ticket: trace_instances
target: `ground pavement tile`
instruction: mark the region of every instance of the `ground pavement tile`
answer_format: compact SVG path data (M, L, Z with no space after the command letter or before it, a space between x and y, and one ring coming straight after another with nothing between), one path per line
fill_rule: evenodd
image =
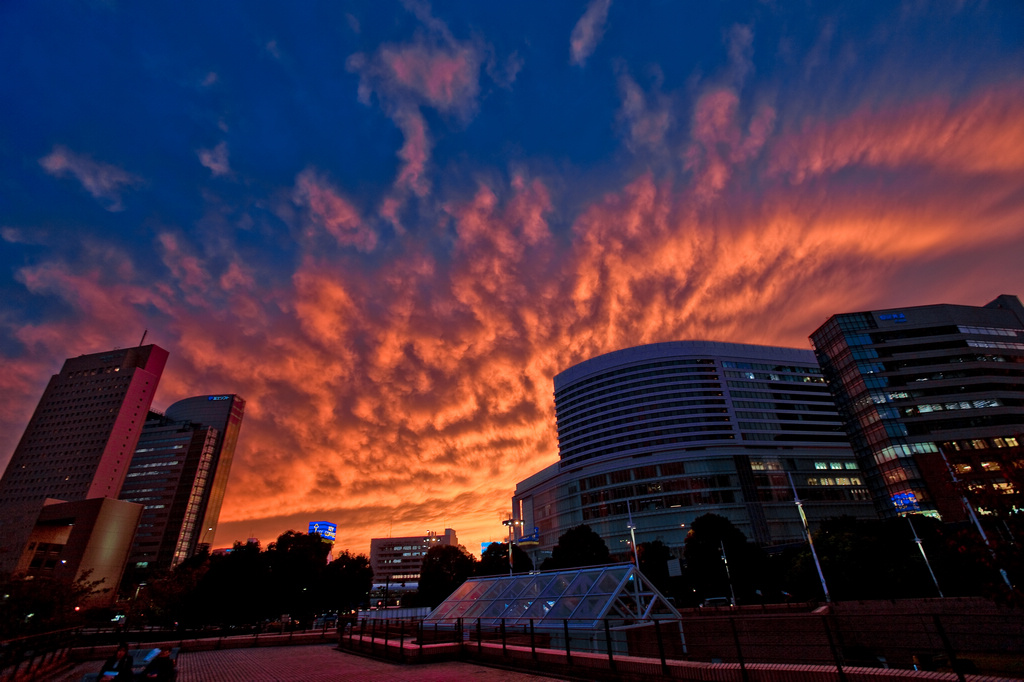
M178 658L178 682L446 682L451 681L510 682L539 682L560 679L484 667L469 663L447 662L418 665L402 665L376 660L338 651L332 643L315 645L284 647L268 647L182 653ZM84 673L98 671L102 660L80 664L70 671L56 678L54 682L77 682Z

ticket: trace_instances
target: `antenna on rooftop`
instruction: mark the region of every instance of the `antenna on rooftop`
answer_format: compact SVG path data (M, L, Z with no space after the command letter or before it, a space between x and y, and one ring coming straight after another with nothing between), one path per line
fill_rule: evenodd
M138 344L140 348L142 346L148 332L148 329L145 329L139 344Z

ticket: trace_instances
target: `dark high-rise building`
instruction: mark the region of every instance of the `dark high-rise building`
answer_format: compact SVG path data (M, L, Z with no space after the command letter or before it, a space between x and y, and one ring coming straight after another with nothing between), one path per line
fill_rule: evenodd
M528 536L536 528L535 563L548 555L562 533L584 522L603 538L613 554L627 555L633 525L637 542L659 540L673 548L681 548L692 520L709 512L724 516L760 546L800 542L806 537L793 496L794 485L812 525L832 516L875 517L867 489L812 351L704 341L683 341L652 344L608 353L572 366L553 378L560 461L516 484L512 514Z
M164 349L153 344L80 356L66 360L60 372L51 378L0 482L0 571L13 571L18 566L45 503L57 501L75 502L97 498L117 498L148 412L168 355ZM48 553L61 554L58 548L48 548Z
M245 400L234 394L193 396L173 404L164 412L167 418L176 421L188 421L215 429L217 433L209 474L210 481L208 498L203 507L199 527L201 531L197 539L197 546L210 545L215 535L245 408Z
M810 336L880 514L885 517L916 510L952 521L965 519L964 496L970 497L972 506L988 512L995 507L1020 508L1024 462L1021 445L1024 434L1024 308L1016 296L1002 295L983 307L956 305L930 305L834 315Z
M154 570L167 570L194 554L203 531L202 523L213 484L212 470L219 433L217 429L187 421L175 421L155 412L150 411L119 497L124 500L144 506L129 559L129 575L131 580L142 580Z

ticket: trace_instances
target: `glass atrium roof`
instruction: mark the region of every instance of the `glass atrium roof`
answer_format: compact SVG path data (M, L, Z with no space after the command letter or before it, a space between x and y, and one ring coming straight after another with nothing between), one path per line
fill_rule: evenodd
M679 618L679 613L632 564L616 565L538 573L470 578L424 619L425 623L453 622L461 617L466 623L480 619L483 625L497 625L504 619L507 627L528 624L532 618L536 628L563 628L562 620L567 618L570 629L592 629L603 627L603 620L608 619L613 627L651 619Z

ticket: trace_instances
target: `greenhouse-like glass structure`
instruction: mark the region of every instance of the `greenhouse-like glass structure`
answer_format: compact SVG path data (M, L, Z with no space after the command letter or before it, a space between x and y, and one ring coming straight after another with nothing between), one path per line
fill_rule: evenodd
M657 620L680 620L680 614L651 583L631 563L607 566L504 576L489 576L469 579L424 619L424 624L439 623L452 623L460 619L468 626L479 619L484 627L502 625L513 627L531 624L538 629L561 629L567 625L569 629L586 630L604 629L606 619L612 629Z

